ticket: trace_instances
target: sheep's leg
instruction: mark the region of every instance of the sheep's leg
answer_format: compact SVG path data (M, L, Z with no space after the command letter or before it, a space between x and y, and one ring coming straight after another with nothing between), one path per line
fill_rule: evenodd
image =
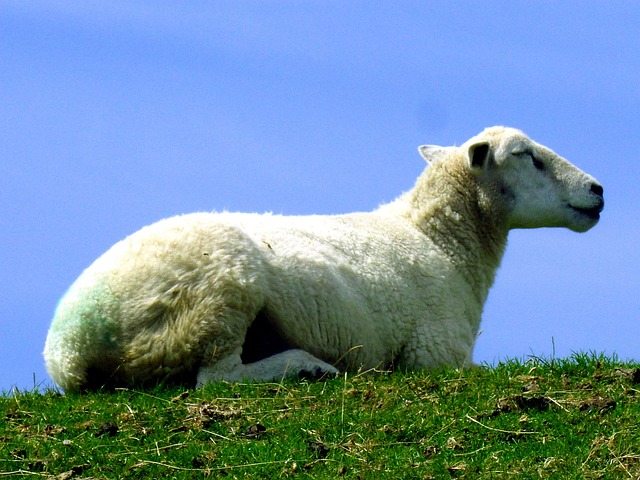
M334 375L339 372L336 368L317 358L305 351L297 349L291 349L252 363L243 364L239 353L235 353L211 365L202 366L198 372L197 381L199 387L210 381L223 380L233 382L249 381L258 382L279 381L286 377L307 376L318 378L324 375Z

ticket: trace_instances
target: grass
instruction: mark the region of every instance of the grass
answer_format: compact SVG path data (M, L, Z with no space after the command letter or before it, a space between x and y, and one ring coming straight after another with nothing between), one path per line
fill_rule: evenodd
M320 479L563 478L637 478L640 474L640 367L601 356L581 354L566 360L512 361L490 368L461 372L451 369L434 372L351 374L323 381L287 381L280 384L213 384L199 391L160 387L147 391L122 390L81 395L61 395L53 389L44 393L25 392L0 395L0 477L39 477L59 479L170 478L299 478Z

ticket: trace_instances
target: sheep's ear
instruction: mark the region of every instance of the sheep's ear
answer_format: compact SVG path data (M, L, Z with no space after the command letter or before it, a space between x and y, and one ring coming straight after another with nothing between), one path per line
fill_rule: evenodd
M488 142L478 142L471 145L468 150L468 159L470 168L478 173L486 170L491 164L493 157L493 153Z
M435 160L444 156L451 147L446 147L435 145L423 145L417 148L420 154L425 160L429 164Z

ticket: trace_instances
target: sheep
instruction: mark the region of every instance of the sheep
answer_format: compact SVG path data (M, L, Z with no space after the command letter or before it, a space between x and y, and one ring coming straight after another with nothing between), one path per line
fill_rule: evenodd
M581 233L596 225L604 206L603 187L592 177L515 128L490 127L458 147L421 146L418 150L429 164L410 191L370 212L328 216L290 216L231 213L196 213L172 217L143 228L113 246L81 274L58 304L43 351L47 368L56 385L69 392L108 386L147 385L163 381L199 385L212 381L277 381L289 376L306 375L317 376L373 368L429 369L441 366L467 367L473 365L472 354L485 302L505 249L509 229L562 226Z

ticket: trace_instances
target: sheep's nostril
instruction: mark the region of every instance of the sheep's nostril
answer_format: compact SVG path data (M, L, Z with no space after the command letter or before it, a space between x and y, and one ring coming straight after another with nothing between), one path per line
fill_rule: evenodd
M591 192L599 196L603 196L603 187L599 184L594 184L596 183L592 184L590 188Z

